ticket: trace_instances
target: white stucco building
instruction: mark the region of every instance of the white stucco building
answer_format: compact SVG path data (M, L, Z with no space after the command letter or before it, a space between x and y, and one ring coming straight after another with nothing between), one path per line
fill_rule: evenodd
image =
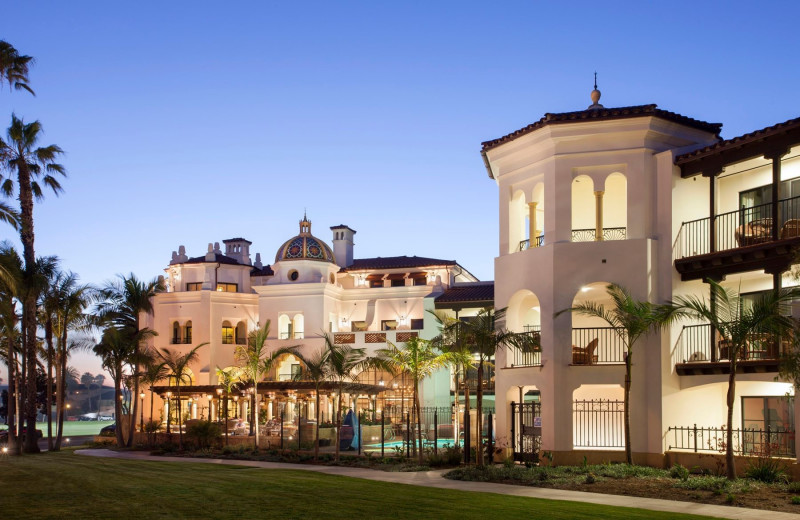
M513 434L517 452L524 436L540 436L541 447L564 460L580 460L585 453L622 449L623 348L605 322L559 311L586 300L608 304L604 286L613 282L628 288L635 298L660 303L683 294L709 295L707 278L750 295L795 282L787 274L800 239L800 119L732 139L720 139L721 125L703 122L648 105L617 108L602 107L596 89L587 110L546 115L540 120L503 137L483 143L482 154L488 175L498 185L500 228L495 269L495 308L507 307L507 328L541 335L541 352L498 351L496 363L497 443L510 447ZM719 427L726 423L727 357L724 338L713 338L709 325L685 323L642 339L634 352L631 407L632 449L636 460L659 464L666 450L693 441L674 427ZM794 411L790 384L776 380L780 347L753 342L739 365L734 428L781 431L779 442L794 454ZM511 403L532 392L542 399L536 426L511 418Z

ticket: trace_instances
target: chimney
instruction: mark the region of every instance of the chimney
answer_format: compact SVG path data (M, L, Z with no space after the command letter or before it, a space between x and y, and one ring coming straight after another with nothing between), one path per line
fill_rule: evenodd
M246 265L251 265L251 261L249 251L249 246L253 243L243 238L233 238L231 239L222 240L225 246L225 255L236 260L241 264Z
M343 268L352 265L353 261L353 245L354 247L353 237L357 232L344 224L330 227L333 233L333 251L337 265Z

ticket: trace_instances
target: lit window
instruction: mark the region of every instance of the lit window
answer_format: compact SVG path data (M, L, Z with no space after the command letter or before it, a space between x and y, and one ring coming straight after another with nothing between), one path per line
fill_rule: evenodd
M220 292L238 292L238 284L232 283L217 283L216 291Z
M186 283L186 291L201 291L202 289L202 282L194 282L190 283Z
M188 321L185 326L184 331L184 341L187 345L192 343L192 322Z
M234 329L228 320L222 323L222 344L234 344Z
M423 319L411 319L410 322L410 328L413 330L422 330L423 328Z

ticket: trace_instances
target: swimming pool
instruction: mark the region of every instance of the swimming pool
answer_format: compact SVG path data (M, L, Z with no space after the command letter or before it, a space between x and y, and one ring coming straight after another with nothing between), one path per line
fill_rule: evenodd
M403 441L384 442L384 451L393 452L397 446L405 449L406 443ZM437 446L440 448L444 448L450 446L454 446L454 439L437 439ZM370 452L379 451L381 450L381 443L375 444L365 444L363 449ZM432 448L434 443L431 441L423 441L425 448Z

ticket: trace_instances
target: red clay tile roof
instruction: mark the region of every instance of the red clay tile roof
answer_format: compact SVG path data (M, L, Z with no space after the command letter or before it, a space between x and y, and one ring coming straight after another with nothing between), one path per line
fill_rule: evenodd
M722 127L722 123L709 123L657 108L656 104L580 111L561 113L547 113L538 121L523 128L502 137L482 143L482 152L487 151L550 124L556 124L602 120L609 120L651 116L657 117L708 132L713 133L718 136Z
M208 262L211 263L218 263L234 265L243 265L236 260L230 257L220 254L215 254L215 259ZM190 264L203 263L207 262L205 256L200 256L198 257L190 258L190 259L182 263L186 264Z
M274 275L274 271L272 270L270 264L261 268L253 268L251 271L250 276L270 276Z
M449 307L455 304L473 304L473 306L479 306L493 305L494 297L494 281L487 281L485 282L473 282L454 285L445 290L446 291L435 299L435 303L436 307Z
M222 241L223 243L236 242L245 242L252 245L252 242L246 239L239 237L235 237L237 238L226 239Z
M778 135L794 129L800 128L800 118L796 118L729 139L720 141L714 144L676 157L675 163L680 164L718 153L764 140L770 137Z
M347 271L371 269L417 268L433 266L456 265L456 261L413 256L397 256L395 257L382 257L359 259L354 259L353 263L345 268L340 271Z

